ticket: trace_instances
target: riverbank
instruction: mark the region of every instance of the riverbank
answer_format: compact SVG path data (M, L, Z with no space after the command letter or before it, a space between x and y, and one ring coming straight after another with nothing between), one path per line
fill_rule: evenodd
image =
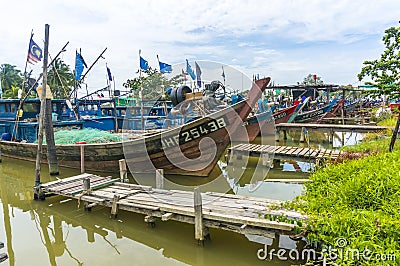
M315 244L328 263L334 261L335 265L400 265L400 173L397 167L400 163L400 145L398 139L393 153L389 153L388 149L390 140L389 136L377 135L375 137L358 145L346 149L350 151L361 152L366 152L373 155L356 160L349 160L339 164L332 164L318 170L310 176L311 182L305 184L306 192L296 200L299 208L306 213L309 218L308 224L313 228L306 238L309 242Z

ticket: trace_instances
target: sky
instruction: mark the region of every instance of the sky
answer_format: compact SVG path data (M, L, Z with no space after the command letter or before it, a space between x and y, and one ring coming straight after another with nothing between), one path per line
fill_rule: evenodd
M107 81L106 64L111 69L116 88L123 90L122 83L139 75L135 72L139 69L139 50L150 66L158 68L157 54L161 61L172 65L175 74L180 72L186 59L194 66L194 61L198 62L201 68L206 68L206 62L212 62L214 76L208 76L207 71L203 71L202 78L206 80L222 79L221 75L224 64L227 85L239 89L243 86L243 76L248 80L254 74L271 77L275 85L293 85L301 81L309 74L317 74L326 84L359 85L357 75L361 70L363 61L377 59L384 50L382 39L386 28L399 26L400 1L396 0L287 0L249 1L229 0L178 1L88 0L30 0L9 1L2 5L0 19L0 64L8 63L24 70L30 34L33 29L35 42L43 48L45 24L50 24L49 53L54 57L68 40L67 52L62 53L61 59L73 69L75 65L75 51L80 50L89 67L106 47L105 56L96 63L85 79L89 92L104 87ZM35 77L41 73L42 63L27 66Z

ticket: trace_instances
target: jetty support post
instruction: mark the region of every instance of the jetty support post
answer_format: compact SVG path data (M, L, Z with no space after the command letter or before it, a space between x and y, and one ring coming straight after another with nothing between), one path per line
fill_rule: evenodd
M159 189L163 189L164 187L164 169L156 169L156 173L155 177L156 181L156 188Z
M111 217L115 219L116 217L117 219L118 209L118 202L120 198L120 195L118 194L114 194L113 200L111 208Z
M270 156L268 152L263 152L265 153L261 153L262 165L268 167L272 166L271 165Z
M120 182L124 182L128 183L127 170L126 160L124 159L120 159L119 162L120 179Z
M82 190L82 195L87 194L89 193L90 189L90 178L88 177L84 177L82 181L83 181L82 186L83 192ZM85 211L89 211L92 209L88 207L89 203L85 201L84 204L84 209Z
M304 141L305 143L305 132L304 134L305 130L305 127L302 127L301 130L301 134L299 142L303 143Z
M286 140L287 140L287 130L283 130L283 139Z
M85 171L85 160L84 156L85 156L84 146L83 143L80 147L80 159L81 173L82 175Z
M280 132L279 130L275 128L275 142L279 142Z
M203 223L202 203L201 192L199 187L195 187L197 188L194 188L194 202L195 222L195 238L198 242L199 244L204 245L204 241L205 237L209 237L208 227L206 229Z

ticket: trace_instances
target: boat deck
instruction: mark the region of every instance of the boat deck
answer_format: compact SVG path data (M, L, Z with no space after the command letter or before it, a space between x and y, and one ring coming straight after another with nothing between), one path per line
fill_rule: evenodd
M235 154L236 158L240 157L244 155L256 157L267 157L267 161L271 158L278 160L290 160L307 161L305 162L320 160L322 159L327 160L334 160L338 159L342 152L338 150L322 149L316 149L286 146L258 145L260 144L238 144L228 149L228 153L231 159Z
M282 207L283 201L211 192L200 193L199 189L195 188L194 192L158 189L147 186L118 182L120 180L85 173L83 174L47 183L41 185L41 189L46 196L58 195L78 200L78 207L81 202L87 210L98 205L110 207L112 216L116 216L119 210L127 211L146 215L145 221L153 225L158 217L163 221L172 220L194 224L196 232L195 236L196 240L203 240L207 234L208 228L218 228L244 234L255 234L274 238L276 233L291 235L295 235L298 220L303 222L307 218L298 212L289 210Z

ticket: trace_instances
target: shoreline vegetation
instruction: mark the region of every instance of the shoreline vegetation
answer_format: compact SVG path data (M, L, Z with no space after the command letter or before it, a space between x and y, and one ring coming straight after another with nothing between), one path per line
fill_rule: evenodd
M363 142L354 146L344 147L343 150L351 152L367 153L371 155L355 160L347 160L338 164L329 164L319 169L309 177L312 181L305 184L305 193L289 204L294 208L303 212L309 217L307 223L310 230L307 236L307 240L316 251L323 255L329 265L400 265L400 172L398 167L400 163L400 143L398 139L392 153L388 151L391 135L388 131L382 133L368 134ZM392 126L396 123L397 117L391 117L382 118L377 124ZM308 261L312 263L319 263L316 261Z

